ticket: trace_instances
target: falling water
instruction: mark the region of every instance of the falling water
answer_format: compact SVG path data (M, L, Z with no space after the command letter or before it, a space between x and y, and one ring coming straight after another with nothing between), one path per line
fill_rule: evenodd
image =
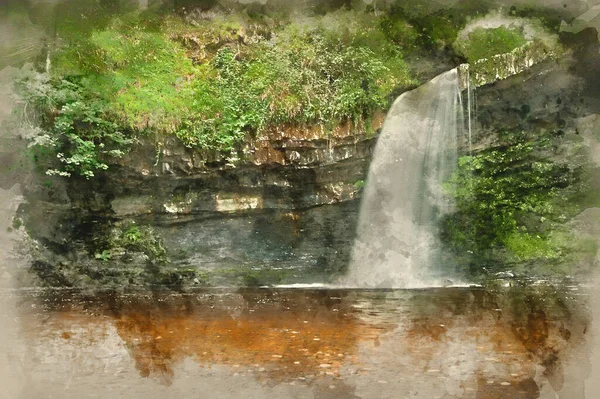
M468 131L468 143L469 155L471 155L472 147L472 127L471 123L472 119L471 111L472 107L472 96L473 94L471 88L470 82L469 69L467 68L467 99L468 121L467 125Z
M434 280L432 266L440 263L442 252L436 236L437 223L442 215L452 210L452 203L443 192L442 183L450 177L456 165L459 140L464 138L464 119L458 69L454 69L438 76L423 86L402 95L394 102L387 116L375 149L363 197L356 239L349 271L343 283L348 286L363 287L395 288L428 286L440 283Z

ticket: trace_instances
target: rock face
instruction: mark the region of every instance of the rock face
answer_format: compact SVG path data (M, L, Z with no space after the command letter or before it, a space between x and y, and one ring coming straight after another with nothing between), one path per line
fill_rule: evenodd
M188 215L211 212L226 215L249 211L268 210L290 211L356 199L367 168L376 130L381 127L385 115L379 114L374 117L368 134L363 130L343 125L328 133L318 128L282 128L255 139L248 140L240 154L228 155L204 152L187 148L173 136L164 139L158 146L153 142L141 143L118 165L114 165L101 191L110 192L110 207L116 217L128 217L149 213L183 220ZM86 202L85 196L78 201Z
M495 83L496 82L527 71L535 65L549 59L556 59L562 54L560 49L549 50L543 43L534 41L517 48L509 53L503 54L499 54L488 59L482 59L475 61L472 65L466 64L459 65L459 73L461 77L461 89L466 90L471 84L473 88Z
M73 180L30 191L30 204L22 208L21 214L32 236L42 244L37 250L36 274L52 285L115 286L162 284L185 286L190 285L255 284L310 280L312 274L319 281L336 271L343 270L348 262L358 211L358 198L364 182L377 132L386 115L374 115L368 129L342 125L328 133L316 128L304 129L284 127L249 140L238 154L209 153L187 148L173 136L162 139L147 139L117 164L111 166L106 174L94 180ZM151 227L153 234L160 238L169 257L168 262L158 262L150 256L130 253L120 245L116 250L103 239L124 224Z
M104 175L90 181L73 179L66 181L43 178L39 184L24 188L29 203L21 207L20 217L34 242L32 269L40 282L49 285L84 287L118 287L155 285L182 288L197 285L247 284L256 285L284 282L324 282L347 267L358 215L359 198L379 129L383 124L384 114L374 115L369 129L342 125L329 133L316 128L306 129L283 127L247 141L237 154L220 154L188 149L172 136L145 140ZM586 31L571 37L573 53L558 60L547 58L524 72L501 81L478 88L475 94L473 150L493 145L497 133L503 129L544 130L553 132L558 139L578 140L577 119L600 113L596 78L590 65L599 65L597 42L588 40ZM139 236L135 226L152 228ZM169 261L157 256L163 246ZM153 246L146 248L144 238L152 237ZM568 158L570 154L556 154Z
M574 35L564 35L562 40L570 50L558 59L550 58L533 66L525 72L475 90L472 152L502 145L497 133L523 131L550 137L551 144L544 148L544 157L558 163L568 165L569 170L582 171L583 188L579 198L572 201L571 206L583 212L566 224L564 228L574 235L568 244L573 246L560 265L542 266L538 268L536 264L528 264L524 267L533 274L551 276L554 271L561 267L573 274L584 274L597 264L597 249L600 243L600 236L579 221L589 219L600 205L598 201L600 190L600 171L595 154L600 133L596 121L600 106L598 99L598 85L592 66L600 62L599 49L595 31L589 31Z

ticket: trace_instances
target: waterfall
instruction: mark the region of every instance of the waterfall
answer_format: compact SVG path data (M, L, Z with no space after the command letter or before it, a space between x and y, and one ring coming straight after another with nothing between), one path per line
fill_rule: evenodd
M465 124L458 69L454 69L438 76L421 87L401 95L393 104L388 113L374 152L362 200L356 240L348 273L343 282L345 286L372 288L403 288L435 285L433 265L439 266L442 254L436 232L440 216L453 210L453 203L443 194L442 183L449 178L456 166L459 140L470 140L470 134L465 138Z

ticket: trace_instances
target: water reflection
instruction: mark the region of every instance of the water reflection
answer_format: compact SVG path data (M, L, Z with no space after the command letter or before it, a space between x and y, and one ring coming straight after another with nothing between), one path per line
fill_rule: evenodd
M168 389L180 378L179 370L192 360L198 370L211 370L222 378L248 377L268 386L299 384L311 389L312 395L318 397L398 398L413 397L536 398L546 392L557 392L572 397L582 390L585 373L571 375L565 371L574 362L585 362L586 331L589 323L584 296L568 288L537 287L486 290L480 288L388 291L324 290L242 290L234 292L213 291L184 294L151 293L87 295L43 292L25 296L20 302L22 328L27 342L30 371L56 380L88 373L119 376L133 362L142 385L144 380L158 382Z

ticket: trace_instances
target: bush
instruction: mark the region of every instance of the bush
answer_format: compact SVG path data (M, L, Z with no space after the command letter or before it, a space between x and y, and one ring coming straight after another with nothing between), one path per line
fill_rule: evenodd
M26 103L34 106L40 114L40 120L44 134L34 142L39 146L54 149L51 153L38 150L37 154L54 155L56 159L48 161L50 169L45 172L50 175L70 176L74 174L88 178L93 177L98 170L105 170L109 167L105 161L110 158L122 157L134 140L115 121L106 102L88 92L86 88L79 83L61 79L51 79L45 75L35 75L21 80L21 92Z
M198 67L193 85L195 94L192 107L196 116L184 121L176 134L189 145L229 150L248 133L258 133L278 125L319 124L327 129L347 119L359 124L374 111L388 107L392 90L398 86L405 87L414 83L397 47L386 40L373 16L351 12L336 12L321 18L314 18L274 28L270 31L254 26L254 33L248 33L240 21L237 26L230 20L204 22L196 36L205 37L207 31L218 41L225 41L212 57L207 57L206 62ZM226 43L236 36L232 31L244 36L245 45ZM227 26L220 31L214 26ZM214 36L217 31L226 32Z

